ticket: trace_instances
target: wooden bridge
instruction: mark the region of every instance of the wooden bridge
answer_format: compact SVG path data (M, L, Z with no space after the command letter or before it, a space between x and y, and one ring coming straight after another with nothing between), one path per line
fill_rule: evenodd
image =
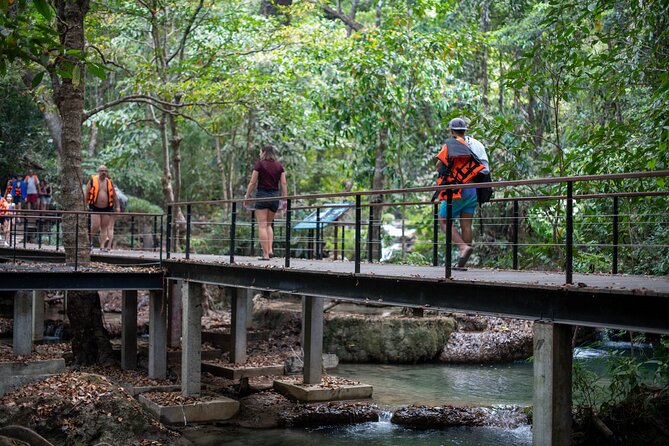
M621 249L644 248L621 241L618 226L630 216L619 211L619 200L651 199L664 200L669 192L652 187L638 191L610 190L610 183L668 177L669 171L492 183L496 189L517 191L524 186L562 186L566 194L518 195L497 199L495 203L512 205L512 216L502 223L510 228L511 240L505 246L512 268L472 268L459 272L450 267L451 242L449 229L441 242L435 215L436 206L419 196L433 193L435 187L385 191L373 191L288 197L288 213L278 222L276 247L283 245L282 256L269 261L258 261L254 254L254 223L249 213L237 209L238 201L190 202L171 204L166 215L124 214L124 219L133 219L128 228L153 227L151 251L144 249L136 232L124 241L124 247L108 253L93 253L92 260L109 264L160 266L160 271L95 270L83 265L45 268L11 267L12 279L0 281L3 289L124 289L123 367L136 366L136 290L150 289L150 347L149 376L158 378L166 376L166 347L170 339L182 337L182 390L184 394L200 393L200 328L202 284L209 283L233 288L231 359L237 364L246 360L246 311L252 290L270 290L304 297L304 383L321 383L323 297L535 320L534 363L534 445L569 444L571 428L571 395L572 329L574 325L615 328L669 334L669 277L619 274L619 254ZM382 224L371 217L375 206L399 209L427 208L428 221L423 232L431 235L432 265L419 266L379 263L373 248L381 246L373 228ZM518 269L525 247L519 235L520 203L539 200L561 203L562 242L548 249L562 249L560 269L555 271L525 271ZM611 212L597 217L609 219L608 239L594 248L609 255L608 271L579 271L573 264L583 250L593 249L591 244L580 244L574 239L575 225L580 224L577 201L611 199ZM15 224L12 246L0 249L0 256L8 260L28 259L60 263L65 259L58 242L27 241ZM350 206L355 218L336 222L321 221L317 211L313 230L302 241L306 247L298 249L293 225L300 210L312 211L330 206ZM218 222L202 221L194 211L199 207L224 208L230 213ZM16 302L23 323L19 327L32 327L32 303ZM605 184L606 192L574 194L574 185ZM656 241L644 247L667 258L668 242ZM401 202L378 201L379 196L402 196ZM185 209L184 221L175 224L176 208ZM654 216L653 222L666 225L666 215ZM354 197L343 203L322 203L345 197ZM363 226L367 226L367 249L363 248ZM369 209L370 219L362 220L362 208ZM336 232L327 240L326 223ZM31 348L15 338L19 350ZM330 258L325 258L326 246L331 246ZM348 226L350 239L343 234ZM363 206L362 197L371 199ZM406 200L413 193L418 199ZM447 217L447 227L454 223Z

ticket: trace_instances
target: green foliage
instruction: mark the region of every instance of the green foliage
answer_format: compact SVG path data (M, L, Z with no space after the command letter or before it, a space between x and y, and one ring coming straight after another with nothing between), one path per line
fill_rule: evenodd
M127 212L144 213L163 213L163 209L160 207L142 198L132 196L128 196L128 205L126 209Z
M654 390L661 389L669 390L669 357L667 348L669 340L664 336L660 342L659 347L655 348L653 356L649 358L644 356L643 352L639 353L620 351L614 351L598 360L601 372L596 372L596 367L585 365L577 360L573 364L573 387L577 410L581 412L596 413L612 408L628 398L650 389ZM638 338L635 342L644 341ZM592 346L597 349L598 344Z

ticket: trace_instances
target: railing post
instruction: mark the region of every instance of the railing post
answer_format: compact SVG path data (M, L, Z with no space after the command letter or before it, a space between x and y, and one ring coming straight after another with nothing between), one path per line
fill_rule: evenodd
M337 221L333 221L334 235L334 243L333 241L334 247L334 260L338 260L338 251L337 253L338 247L338 226L336 222Z
M439 224L438 220L439 202L433 203L432 215L433 217L433 235L432 239L433 249L433 266L438 266L438 244Z
M452 247L452 227L453 223L452 218L452 212L453 190L448 188L447 193L446 232L446 242L445 265L445 277L449 279L452 275L451 255Z
M355 257L354 268L355 273L360 273L361 251L361 245L360 247L361 239L361 194L356 194L355 221L355 254L354 252Z
M135 218L133 215L131 218L131 229L130 242L131 252L134 248L134 243L135 223Z
M318 206L316 209L316 223L315 246L315 257L317 260L321 260L320 245L321 240L320 233L320 209Z
M341 238L341 257L343 261L345 257L345 225L343 224L341 228L342 237Z
M13 263L16 264L16 232L17 228L16 219L15 217L12 217L10 221L10 239L13 239ZM9 243L12 244L12 242Z
M249 255L252 256L254 255L254 251L255 221L255 211L251 209L251 216L250 237L250 250Z
M166 253L166 258L170 260L171 240L172 215L172 205L167 206L166 227L165 235L166 241L165 245Z
M154 245L153 249L154 253L156 249L156 245L157 231L158 231L157 226L158 216L154 215L153 220L153 225L152 240L154 241ZM162 214L161 216L161 237L162 235ZM162 249L162 238L160 244L160 249Z
M163 216L161 213L160 218L160 226L159 247L159 261L161 266L162 266L163 258L163 251L162 247L163 243Z
M234 257L235 255L236 220L237 214L237 202L233 201L232 203L231 214L230 237L229 259L230 263L234 263L235 261Z
M374 241L373 236L373 208L371 203L369 207L368 228L368 232L367 241L368 245L367 250L367 259L369 263L373 262L373 245Z
M27 245L27 215L24 214L23 217L23 248L25 249Z
M573 284L573 208L573 181L567 181L567 192L566 215L566 262L565 266L566 274L566 284Z
M185 254L185 258L188 259L190 258L190 247L191 225L191 213L192 209L191 204L188 204L186 210L187 208L186 215L186 241Z
M291 233L291 213L292 215L291 206L291 199L286 199L286 221L285 244L285 267L290 267L290 261L291 251L290 247Z
M518 253L519 245L518 247L519 239L519 205L518 200L514 200L513 203L513 269L518 271Z
M78 260L79 238L79 215L77 212L75 223L76 221L75 228L75 263L74 268L75 272L78 271Z
M613 246L612 273L617 274L618 273L619 237L619 207L618 196L614 196L613 199L613 242L612 240Z
M59 249L60 241L60 229L62 217L62 215L60 215L56 214L56 251L60 250Z
M41 249L42 245L42 232L43 228L42 223L42 218L38 217L37 222L37 231L38 245L38 249L42 250Z

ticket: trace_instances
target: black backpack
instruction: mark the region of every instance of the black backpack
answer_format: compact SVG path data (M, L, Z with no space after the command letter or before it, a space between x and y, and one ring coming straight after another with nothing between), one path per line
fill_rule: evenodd
M488 202L493 198L494 191L492 187L481 187L476 189L477 191L477 200L480 206ZM480 172L472 181L476 183L481 183L492 182L492 180L490 172L483 174L485 173Z

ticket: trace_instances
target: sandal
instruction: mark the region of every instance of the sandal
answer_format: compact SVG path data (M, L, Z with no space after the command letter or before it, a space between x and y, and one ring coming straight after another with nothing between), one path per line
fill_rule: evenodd
M468 260L473 252L473 248L469 245L462 256L458 257L457 266L457 267L462 268L464 268Z
M262 257L258 257L258 260L264 261L268 261L270 260L269 256L268 258Z

